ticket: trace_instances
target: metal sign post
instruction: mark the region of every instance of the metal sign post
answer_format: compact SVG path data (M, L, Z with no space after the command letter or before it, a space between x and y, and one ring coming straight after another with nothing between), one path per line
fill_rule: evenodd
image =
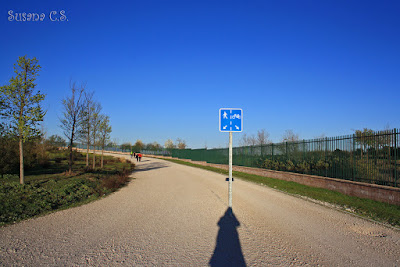
M232 132L229 132L229 180L228 199L229 207L232 208Z
M232 145L233 147L232 134L234 132L242 132L243 126L243 113L242 109L232 108L221 108L219 111L219 130L222 132L229 132L229 174L228 197L228 202L229 208L232 208L232 180L233 182L232 173L232 156L233 152Z

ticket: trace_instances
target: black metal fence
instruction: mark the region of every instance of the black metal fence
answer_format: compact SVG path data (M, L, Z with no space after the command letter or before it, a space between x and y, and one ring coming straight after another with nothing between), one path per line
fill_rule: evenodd
M239 147L233 148L233 165L264 168L274 170L294 172L370 183L390 186L399 187L400 166L399 161L400 146L399 133L397 129L376 132L360 133L352 135L282 143ZM222 164L228 164L228 148L222 149L175 149L171 151L172 157Z

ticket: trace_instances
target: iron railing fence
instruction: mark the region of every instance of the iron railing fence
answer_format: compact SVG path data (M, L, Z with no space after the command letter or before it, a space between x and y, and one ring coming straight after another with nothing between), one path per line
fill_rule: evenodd
M165 149L161 150L146 150L136 151L132 150L134 152L140 152L144 154L156 155L171 156L171 150ZM128 153L132 151L131 150L130 148L121 148L121 146L118 145L114 146L106 146L103 151L120 152L124 152ZM76 142L75 144L74 142L74 147L82 149L87 149L87 145L85 144ZM90 152L92 152L94 148L98 151L99 151L103 150L101 146L96 146L90 145L89 148Z
M400 187L400 164L399 160L400 148L399 133L398 129L388 130L368 133L290 142L274 143L255 146L245 146L233 148L233 164L240 166L256 167L274 170L285 171L322 176L396 187ZM179 149L152 151L154 150L143 150L142 153L148 154L169 156L197 161L205 161L209 163L228 164L228 148L220 148L216 149ZM123 149L119 146L105 147L105 151L130 152L130 149ZM86 149L86 144L76 143L76 147ZM101 147L96 147L96 150L101 150Z
M399 163L400 145L398 129L351 135L281 143L238 147L233 148L233 165L264 168L274 170L285 171L322 176L389 186L399 187L400 164ZM172 149L172 157L219 164L228 164L228 148L222 149Z

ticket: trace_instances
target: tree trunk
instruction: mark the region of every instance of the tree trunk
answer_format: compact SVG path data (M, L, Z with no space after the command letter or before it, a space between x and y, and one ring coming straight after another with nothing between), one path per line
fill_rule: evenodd
M95 162L96 164L95 159L95 155L96 149L95 145L94 145L93 146L93 171L95 168ZM92 144L95 144L95 140L94 139L94 143Z
M90 140L90 136L89 134L90 132L88 128L87 146L87 150L86 161L86 167L90 166L89 165L89 154Z
M20 158L20 184L24 184L24 167L23 150L23 143L22 136L20 136L19 138L19 142Z
M72 145L73 147L73 141L74 135L72 134L71 136L69 148L69 174L73 173L72 172L73 156ZM75 128L74 126L73 129Z
M73 173L72 172L72 159L73 161L72 153L73 155L72 148L72 144L70 144L69 149L69 174Z
M104 151L104 147L102 148L101 161L101 167L102 169L104 165L103 164L103 157Z

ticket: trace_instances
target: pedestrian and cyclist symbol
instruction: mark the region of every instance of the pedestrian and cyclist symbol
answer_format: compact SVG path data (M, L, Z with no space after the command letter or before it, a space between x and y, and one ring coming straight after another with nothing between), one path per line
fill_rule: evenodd
M221 108L219 111L219 130L222 132L242 132L243 125L243 121L242 117L243 112L242 109L232 108Z

